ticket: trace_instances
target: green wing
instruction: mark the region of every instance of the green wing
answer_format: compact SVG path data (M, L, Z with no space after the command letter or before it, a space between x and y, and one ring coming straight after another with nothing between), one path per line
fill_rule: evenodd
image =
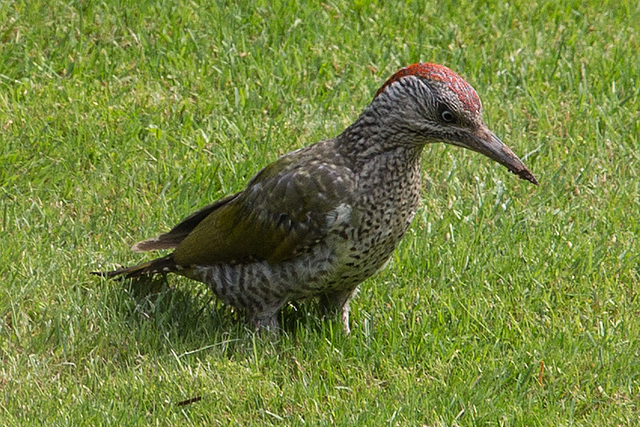
M204 207L187 217L165 234L139 242L133 245L131 249L135 252L142 252L166 249L175 249L193 230L198 224L213 212L239 196L240 192L226 197Z
M207 265L223 262L241 262L251 260L264 260L275 263L288 259L324 238L330 230L355 220L349 213L353 202L355 179L350 169L345 166L317 159L313 155L313 146L281 158L258 173L245 190L214 209L196 225L177 247L173 255L177 265Z

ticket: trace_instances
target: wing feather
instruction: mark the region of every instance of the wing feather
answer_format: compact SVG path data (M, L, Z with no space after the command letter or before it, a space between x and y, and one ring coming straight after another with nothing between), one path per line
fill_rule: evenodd
M313 156L313 146L305 150L300 150L282 158L265 168L254 177L244 191L233 196L223 204L213 209L203 218L198 218L197 224L179 244L174 253L175 261L181 265L209 265L222 262L244 262L250 260L264 260L275 263L288 259L326 237L330 230L354 219L345 213L353 204L355 180L350 168L343 164L324 161Z
M237 193L219 200L200 209L183 220L168 232L153 238L138 242L131 247L131 250L135 252L142 252L166 249L175 249L193 230L198 224L212 213L237 197L241 193Z

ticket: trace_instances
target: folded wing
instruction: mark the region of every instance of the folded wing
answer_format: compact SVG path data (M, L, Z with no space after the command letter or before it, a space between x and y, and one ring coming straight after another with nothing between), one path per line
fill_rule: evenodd
M305 156L305 149L278 160L257 174L244 191L225 198L202 209L187 218L166 234L135 244L133 249L140 251L159 249L175 248L173 257L178 265L210 265L223 262L242 262L261 260L276 263L291 258L326 238L331 231L356 220L355 216L351 215L355 182L351 170L345 166L306 157L301 162L298 157Z

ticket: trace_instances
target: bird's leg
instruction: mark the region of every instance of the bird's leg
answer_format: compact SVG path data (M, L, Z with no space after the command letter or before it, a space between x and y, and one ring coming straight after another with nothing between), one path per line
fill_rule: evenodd
M325 315L337 316L339 313L345 334L350 334L349 319L350 300L355 293L355 289L350 289L348 290L322 294L320 297L319 302L321 309Z
M280 325L277 316L277 312L273 313L255 313L249 316L249 321L256 331L263 330L274 331L276 332L281 330Z

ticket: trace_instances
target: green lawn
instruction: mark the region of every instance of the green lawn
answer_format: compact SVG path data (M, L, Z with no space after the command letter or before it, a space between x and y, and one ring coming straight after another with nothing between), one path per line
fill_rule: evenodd
M216 4L208 1L5 1L0 2L0 419L2 425L270 425L429 425L611 426L640 424L640 7L637 1L497 2L340 2ZM202 285L174 276L145 283L106 281L88 272L149 259L129 251L129 244L164 231L198 207L241 188L257 170L288 151L337 134L356 118L385 79L400 67L418 61L440 62L459 72L475 87L484 103L486 122L529 166L541 183L536 188L480 155L439 144L426 148L423 158L423 206L386 271L365 282L352 304L352 335L344 336L337 322L321 322L313 303L293 304L283 311L284 335L254 335Z

